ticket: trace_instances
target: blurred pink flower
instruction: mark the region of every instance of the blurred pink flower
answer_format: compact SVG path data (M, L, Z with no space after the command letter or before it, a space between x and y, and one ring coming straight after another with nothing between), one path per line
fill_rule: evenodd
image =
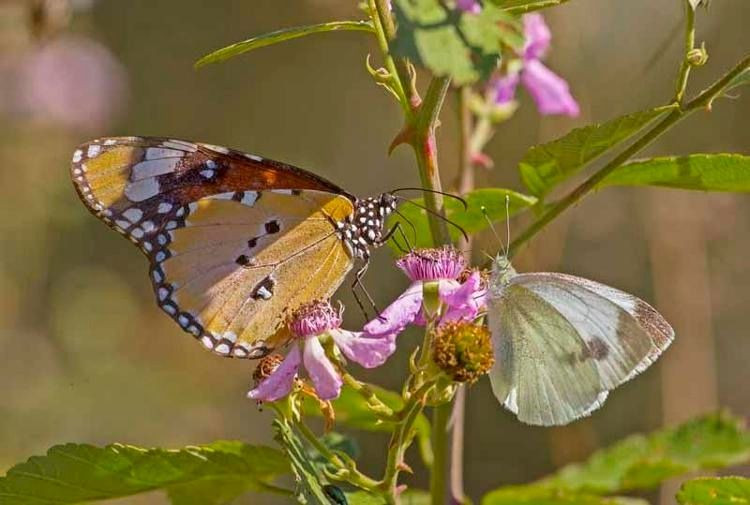
M127 94L126 71L106 47L97 42L87 38L69 35L63 35L41 43L25 56L16 69L16 85L11 96L17 108L16 112L39 120L57 123L67 127L88 132L101 131L114 121L123 108Z
M510 102L514 99L517 85L522 83L534 100L541 114L546 115L566 115L574 117L579 114L579 105L571 94L567 82L544 65L540 60L545 56L550 45L551 33L541 14L533 13L523 16L524 33L526 41L521 56L520 68L509 70L507 74L495 78L490 82L495 94L495 102L500 105Z
M478 0L456 0L456 8L462 11L476 14L481 11L481 6Z

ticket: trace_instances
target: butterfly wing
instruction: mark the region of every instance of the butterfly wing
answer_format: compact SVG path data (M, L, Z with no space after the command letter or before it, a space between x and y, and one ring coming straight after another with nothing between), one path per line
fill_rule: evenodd
M602 284L569 275L553 273L528 273L514 276L493 302L493 310L508 318L507 324L497 320L490 312L490 321L493 326L493 337L513 346L534 351L530 358L511 349L500 352L502 356L493 372L493 386L499 399L505 393L506 406L516 397L518 419L535 424L564 424L593 411L602 404L608 392L647 368L669 345L675 336L672 328L651 306L636 297ZM557 377L560 382L543 382L523 371L526 366L545 377ZM503 365L520 369L515 375L503 370ZM597 380L592 380L590 373L593 367ZM546 342L545 349L539 350L541 342ZM599 391L591 390L596 383Z
M585 346L574 326L548 303L532 291L520 284L505 286L500 297L491 297L488 303L488 322L492 335L496 361L490 373L492 388L496 397L523 422L536 425L558 425L565 424L597 408L607 395L602 389L595 364L589 360L580 360L575 358L584 352Z
M72 175L77 191L88 208L105 222L137 244L150 260L152 282L159 305L182 327L219 355L242 357L260 357L289 339L284 323L288 313L307 301L331 296L352 266L351 254L337 235L335 225L353 213L353 200L338 187L310 173L279 163L220 147L167 139L125 137L98 140L80 147L73 156Z

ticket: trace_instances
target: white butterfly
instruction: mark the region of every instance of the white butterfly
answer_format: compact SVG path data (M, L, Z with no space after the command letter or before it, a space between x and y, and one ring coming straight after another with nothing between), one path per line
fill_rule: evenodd
M493 265L488 298L488 322L492 335L496 362L490 373L492 388L496 397L523 422L535 425L562 425L589 414L603 404L609 391L632 378L652 364L674 339L674 330L654 308L638 298L608 286L578 277L557 273L517 273L504 255L498 255Z

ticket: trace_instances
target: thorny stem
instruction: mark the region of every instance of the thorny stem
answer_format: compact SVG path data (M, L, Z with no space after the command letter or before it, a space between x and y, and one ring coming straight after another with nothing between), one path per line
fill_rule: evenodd
M651 128L636 141L569 194L554 205L512 242L509 248L509 256L513 256L521 246L533 237L550 222L593 190L612 172L654 141L668 129L700 108L710 108L713 101L721 95L733 79L750 67L750 55L744 58L720 79L693 99L683 104L677 104L671 113Z
M389 449L384 476L381 487L385 493L389 504L398 504L397 487L398 475L404 462L403 457L410 444L414 424L424 407L427 395L434 386L434 382L424 384L413 394L409 398L399 414L402 419L395 428L389 445Z
M695 12L689 0L685 0L686 16L686 24L683 60L681 64L676 83L675 103L681 104L683 102L691 66L688 57L689 52L694 48L695 42Z
M433 410L432 430L432 448L434 456L433 465L430 481L430 492L432 501L432 505L447 505L447 476L446 474L448 454L448 426L452 409L452 403L448 402L435 407Z

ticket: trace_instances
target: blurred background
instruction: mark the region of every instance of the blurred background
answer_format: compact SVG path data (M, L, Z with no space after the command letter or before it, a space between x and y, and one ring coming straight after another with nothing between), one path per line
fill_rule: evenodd
M272 444L268 412L261 413L243 396L251 384L252 363L208 354L156 308L143 255L89 214L74 193L67 171L75 145L93 137L116 135L157 135L198 140L237 148L311 169L362 196L418 182L411 152L403 146L388 158L386 148L400 126L400 112L389 96L372 82L363 63L368 52L378 54L372 39L363 33L331 33L282 44L195 72L192 62L207 52L250 35L290 26L359 16L355 0L253 1L148 0L33 2L0 0L0 384L0 472L60 442L122 443L174 447L226 438ZM677 330L678 339L657 365L620 389L592 417L561 429L542 429L523 426L497 404L485 380L469 389L467 410L466 487L474 499L499 484L527 482L633 432L652 430L722 406L744 416L750 414L750 341L748 337L750 217L750 196L654 189L610 189L594 195L553 223L517 258L518 269L559 270L598 280L635 294L655 304ZM682 1L577 0L545 12L554 36L549 66L568 79L583 111L579 119L541 118L525 94L515 118L501 126L487 150L497 166L478 174L478 184L520 188L515 165L530 145L557 137L573 127L664 103L672 96L681 43ZM731 151L747 153L750 147L750 97L717 102L712 113L697 113L661 139L647 154ZM750 48L750 1L716 0L698 15L698 41L706 41L710 62L692 75L691 90L698 90L734 64ZM385 249L379 251L365 283L383 305L407 284ZM440 159L447 187L455 179L458 156L455 101L444 110L440 132ZM383 368L363 376L387 386L398 387L415 337L406 334L398 354ZM364 470L374 472L383 464L385 440L380 434L361 437ZM155 494L119 502L161 504L167 499ZM364 322L352 303L346 323L354 329ZM495 240L478 240L477 252L496 253ZM243 503L276 503L270 498L248 497ZM409 484L426 485L420 468ZM348 304L351 294L343 288L339 296Z

